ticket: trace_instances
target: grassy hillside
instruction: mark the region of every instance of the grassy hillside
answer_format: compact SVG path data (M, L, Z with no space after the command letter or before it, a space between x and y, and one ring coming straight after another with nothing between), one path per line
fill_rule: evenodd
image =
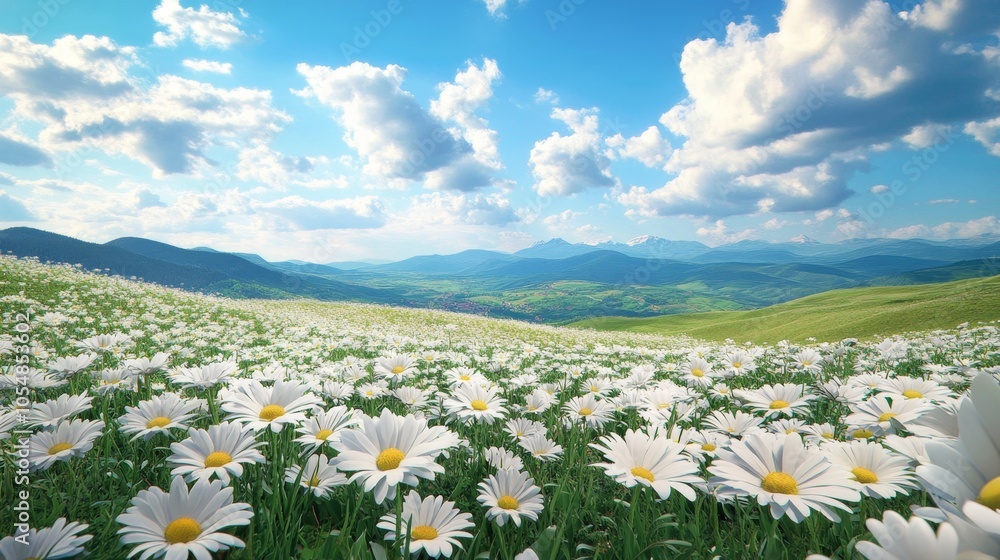
M867 337L941 328L953 328L964 321L1000 321L1000 276L947 283L909 286L860 288L830 291L761 309L746 311L727 311L645 318L604 317L572 323L573 327L668 334L683 334L710 340L734 339L739 342L771 343L784 339L799 342L810 336L822 341L834 341L849 337Z

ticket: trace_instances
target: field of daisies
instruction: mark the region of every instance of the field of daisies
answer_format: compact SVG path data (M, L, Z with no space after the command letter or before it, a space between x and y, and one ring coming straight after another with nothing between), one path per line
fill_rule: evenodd
M964 325L952 330L871 341L769 346L577 331L429 311L303 301L233 301L196 295L0 255L0 439L4 464L0 481L0 556L6 560L72 558L382 559L407 557L531 559L622 558L913 559L1000 558L1000 330L994 325Z

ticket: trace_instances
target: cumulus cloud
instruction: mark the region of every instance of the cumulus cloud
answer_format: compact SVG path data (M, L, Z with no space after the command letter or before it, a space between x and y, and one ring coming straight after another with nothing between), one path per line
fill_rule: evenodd
M223 74L231 74L233 65L230 63L226 63L201 59L186 59L182 61L182 65L187 68L196 72L205 72Z
M550 231L557 232L565 230L573 220L583 215L583 213L574 211L568 209L559 213L547 216L541 221Z
M288 156L271 148L265 143L258 143L240 151L237 167L237 175L240 179L262 183L284 192L290 184L301 184L307 180L306 176L315 169L317 165L328 163L327 158L323 156L315 157Z
M413 199L413 203L406 213L411 219L425 224L430 223L438 224L491 226L502 227L520 220L509 201L499 194L467 193L458 194L435 192L422 195Z
M966 132L996 151L1000 107L986 93L999 90L1000 77L982 50L948 48L959 43L996 43L990 33L1000 29L997 11L985 7L983 0L940 0L908 14L898 14L884 0L803 1L787 2L774 32L762 36L752 21L728 25L725 39L693 40L685 46L680 65L689 98L667 110L659 121L684 142L671 153L665 167L674 177L661 188L634 187L617 193L618 200L639 215L688 215L721 217L762 211L814 211L834 206L853 194L846 184L852 174L866 166L870 153L900 139L914 148L924 145L945 127L964 122Z
M540 196L558 196L574 194L592 188L614 186L614 180L610 168L610 160L602 150L602 139L599 130L598 109L569 109L555 108L550 117L564 123L572 133L565 136L555 131L548 137L535 143L530 153L529 162L532 174L536 180L534 188Z
M439 97L431 102L430 113L443 121L454 121L460 128L450 131L455 137L460 136L471 145L476 159L494 169L502 168L498 152L499 134L494 130L490 129L487 121L475 113L492 98L493 92L492 85L502 76L495 60L486 58L480 68L469 62L466 70L458 72L454 82L438 84Z
M245 88L226 89L170 75L160 75L152 85L130 75L128 70L138 62L133 47L119 47L108 38L64 36L50 46L32 43L27 37L0 35L0 72L5 78L0 85L0 92L14 100L16 116L44 124L38 140L50 152L81 148L96 148L112 154L121 154L147 164L159 176L177 173L194 174L200 165L213 163L206 154L209 147L271 138L290 117L272 107L270 91Z
M201 5L198 9L181 7L180 0L162 0L152 13L153 19L167 30L155 32L153 39L155 45L162 47L174 47L182 40L190 39L202 48L213 47L225 49L246 39L246 35L240 28L240 19L234 13L214 11L207 5Z
M52 161L48 154L31 143L22 141L5 135L0 132L0 164L5 164L17 166L43 166L48 167L52 165Z
M337 68L299 64L297 70L307 81L307 87L295 93L301 96L314 98L335 111L335 117L344 129L344 141L366 161L363 170L368 175L384 179L424 180L433 188L467 191L490 185L487 173L477 168L473 145L448 129L441 118L423 109L411 93L402 88L407 69L394 65L379 68L363 62L355 62L350 65ZM444 86L442 93L448 92L447 100L438 100L438 112L457 118L465 118L467 123L477 124L471 111L482 99L482 93L456 82L455 87ZM482 79L490 83L488 63L481 69L473 67L467 71L467 86Z
M670 142L663 137L658 127L650 126L641 135L625 139L624 135L618 134L607 139L606 143L611 150L609 155L615 158L634 159L651 168L663 168L672 150Z

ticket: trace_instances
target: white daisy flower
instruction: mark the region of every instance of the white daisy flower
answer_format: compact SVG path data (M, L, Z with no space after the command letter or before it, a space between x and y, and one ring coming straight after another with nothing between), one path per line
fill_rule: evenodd
M889 499L899 494L907 495L910 489L916 488L913 472L909 469L909 462L906 458L889 452L878 443L859 440L848 442L833 442L823 446L821 450L831 461L848 469L856 480L863 495L881 499Z
M925 520L915 516L908 521L892 510L884 512L882 521L875 519L867 519L866 525L877 543L865 541L859 541L856 546L856 550L869 560L958 560L962 558L974 560L976 556L960 556L960 545L958 536L954 528L949 523L942 523L939 527L936 535Z
M140 491L131 501L131 505L116 521L124 527L118 531L122 545L135 545L128 557L141 554L143 558L166 556L168 560L186 560L191 554L200 559L210 558L212 553L245 546L243 541L221 530L228 527L248 525L253 515L251 505L244 503L233 503L233 488L224 487L221 481L198 480L189 490L183 478L178 476L172 480L169 492L164 492L158 487Z
M477 384L467 383L459 386L455 389L452 397L445 400L444 405L449 414L454 415L463 420L491 424L496 420L505 418L507 411L505 407L506 400L498 396L496 389L489 389Z
M54 427L62 421L92 408L92 398L84 393L77 395L62 394L56 399L34 404L28 416L27 425L34 427L41 427L47 429Z
M510 519L519 527L522 517L532 520L537 520L540 512L544 509L543 498L541 490L527 473L508 468L499 470L496 476L491 475L478 485L480 490L477 500L487 508L487 519L495 521L498 526L502 526Z
M454 502L444 500L443 496L429 496L421 500L417 492L411 490L404 498L401 517L399 521L402 530L407 531L410 543L409 554L416 554L423 550L432 558L452 556L455 547L464 548L458 538L472 539L473 535L464 530L474 527L471 514L462 512L454 507ZM394 512L381 517L377 527L388 532L384 540L393 541L397 539L397 518Z
M819 452L805 448L798 434L779 435L763 433L746 436L742 441L733 441L728 449L721 449L708 470L714 475L710 482L735 491L736 495L751 496L761 505L768 505L772 516L776 519L786 515L796 523L803 521L814 509L836 523L839 519L833 508L849 512L851 508L842 502L859 502L860 496L849 471L831 462Z
M45 470L58 461L67 461L75 457L81 457L92 448L96 439L102 435L105 424L101 421L75 420L58 424L52 432L41 432L31 436L29 443L29 458L32 470Z
M126 414L119 418L120 432L127 434L134 434L132 439L142 438L148 440L158 434L168 434L171 428L187 429L185 422L193 418L200 405L197 401L188 401L173 393L167 393L159 396L153 396L150 400L142 401L135 407L125 406Z
M278 379L272 387L265 387L257 380L240 385L227 394L221 407L223 411L227 412L233 421L243 423L258 431L269 428L277 434L287 424L295 425L304 421L307 413L319 407L322 401L319 397L309 392L307 386L297 381L286 382Z
M238 363L229 361L208 364L198 367L191 368L179 367L175 368L168 373L168 377L173 382L179 384L185 389L192 388L204 389L227 383L238 371Z
M8 536L0 540L0 556L6 560L52 560L75 557L84 551L84 544L92 539L92 535L82 535L78 534L88 529L88 525L75 522L68 523L65 518L59 517L52 526L37 530L33 528L28 529L27 533L18 532L12 536Z
M607 475L629 488L633 487L637 484L650 487L656 492L661 500L666 500L674 489L690 501L695 500L695 493L690 484L700 484L705 481L697 475L698 466L688 455L684 454L684 445L672 441L657 434L651 435L641 431L627 430L624 438L614 433L601 437L598 444L589 445L602 453L609 462L592 464L604 469Z
M856 426L877 436L896 432L895 424L905 426L910 422L932 409L933 405L922 399L916 399L910 400L898 399L891 401L883 395L876 395L858 405L854 412L845 418L845 422L852 426Z
M521 458L515 455L510 451L502 448L494 447L489 447L484 451L484 455L491 466L497 469L509 469L521 470L523 467L523 462Z
M342 430L355 426L359 422L356 411L349 409L345 406L335 406L328 410L317 414L309 418L300 426L295 429L301 436L295 439L294 441L313 450L317 449L338 439Z
M743 398L755 411L764 413L765 417L783 414L793 416L806 410L810 401L814 396L806 394L802 385L786 384L778 384L776 385L766 385L757 390L747 391L743 394Z
M184 476L188 481L206 479L217 477L225 485L229 484L231 476L242 477L244 464L265 462L265 458L257 449L265 444L255 441L252 427L235 423L223 422L217 425L210 426L207 430L193 428L189 429L189 438L169 445L173 455L167 458L168 465L173 466L171 476Z
M603 424L609 420L611 415L615 412L615 408L603 400L597 400L593 394L585 394L587 395L571 398L563 407L565 417L570 424L582 423L586 426L599 429Z
M382 504L393 494L398 484L416 486L420 478L431 480L445 469L434 460L448 449L457 445L458 437L442 426L428 427L426 421L418 419L411 415L403 417L397 416L384 408L380 417L374 418L363 416L357 427L343 431L339 440L330 444L338 451L337 466L341 471L354 472L349 481L361 484L366 491L373 491L376 503Z
M519 445L527 451L534 457L543 461L548 461L558 459L563 452L563 448L555 442L548 439L544 433L538 433L531 436L524 437L519 440Z
M304 467L293 465L285 470L285 481L294 485L296 482L307 490L313 492L317 498L329 497L334 487L344 485L348 483L346 476L337 469L335 465L336 459L331 460L326 455L316 454L309 457Z

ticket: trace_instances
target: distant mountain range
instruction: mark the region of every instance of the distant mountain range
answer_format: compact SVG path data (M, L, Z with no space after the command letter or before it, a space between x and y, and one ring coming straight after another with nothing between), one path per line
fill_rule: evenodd
M556 238L513 253L471 249L456 254L419 256L392 263L348 262L318 264L299 261L270 262L252 253L225 253L206 247L185 249L147 239L124 237L100 245L30 228L0 229L0 251L47 261L80 264L86 268L194 291L237 297L348 300L445 309L559 323L606 315L638 316L761 307L833 289L873 285L900 285L941 282L1000 274L1000 242L993 238L947 241L875 239L826 244L802 236L786 243L744 241L712 248L700 243L641 236L625 243L573 244Z

